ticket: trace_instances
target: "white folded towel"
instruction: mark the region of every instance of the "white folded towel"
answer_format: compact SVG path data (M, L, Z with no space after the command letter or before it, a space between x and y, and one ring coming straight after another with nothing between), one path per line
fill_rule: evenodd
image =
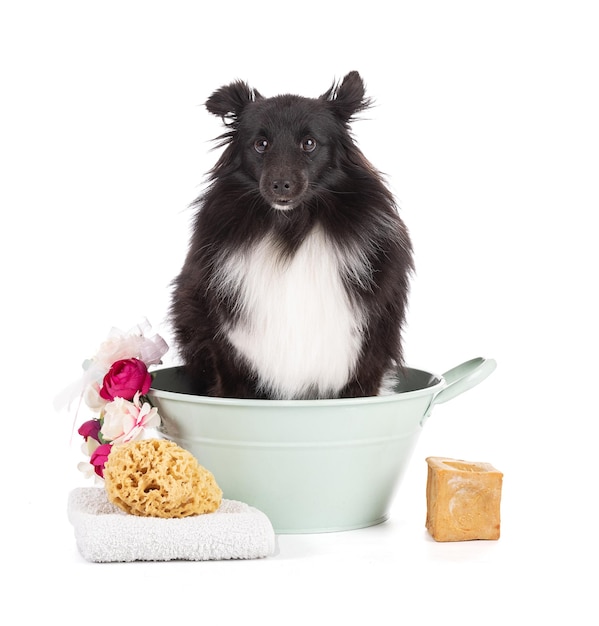
M75 488L68 496L68 517L74 528L78 549L84 558L93 562L120 562L143 561L252 559L267 557L275 552L275 535L271 522L264 513L242 502L224 499L216 513L169 519L136 516L128 514L109 502L104 487Z

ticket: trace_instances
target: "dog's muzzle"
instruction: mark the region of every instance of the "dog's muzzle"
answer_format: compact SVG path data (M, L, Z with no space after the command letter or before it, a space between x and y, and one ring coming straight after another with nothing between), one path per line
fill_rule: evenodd
M260 185L262 194L272 207L279 210L288 210L298 205L308 187L308 181L288 176L286 177L267 178L263 177Z

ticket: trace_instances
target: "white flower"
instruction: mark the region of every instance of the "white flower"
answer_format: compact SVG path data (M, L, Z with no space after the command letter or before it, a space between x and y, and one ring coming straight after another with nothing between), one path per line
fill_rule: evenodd
M157 428L160 424L160 418L156 408L151 406L146 402L140 406L139 391L131 402L119 397L108 403L105 407L103 424L101 430L102 438L115 444L124 443L141 439L146 428Z
M90 457L96 449L100 444L99 442L92 437L88 437L82 444L81 449L84 454Z
M82 472L84 476L84 478L89 479L95 476L95 472L94 467L91 463L87 462L80 462L77 466L78 470Z
M93 382L85 388L83 399L87 406L91 409L95 411L100 411L105 405L107 401L99 395L100 386L97 382Z
M88 480L93 478L95 483L99 484L103 483L103 479L97 475L95 466L88 460L80 462L77 465L78 470L83 474L84 478ZM83 454L90 458L94 451L101 444L90 436L81 444L81 450Z
M136 358L142 361L148 366L159 363L164 355L168 350L168 346L162 337L157 334L151 337L146 337L144 333L151 328L146 320L126 333L114 327L110 332L108 337L101 345L93 360L98 367L107 371L115 361L123 359Z

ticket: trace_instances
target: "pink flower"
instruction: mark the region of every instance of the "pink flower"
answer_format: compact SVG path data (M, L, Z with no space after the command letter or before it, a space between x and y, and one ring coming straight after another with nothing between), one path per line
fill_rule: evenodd
M92 419L82 424L78 430L78 434L82 436L87 441L89 437L96 441L99 441L100 421L97 419Z
M105 464L107 460L111 450L111 444L102 444L95 449L90 458L90 463L93 467L96 474L103 478L103 473Z
M122 397L118 397L106 405L103 424L101 430L101 435L104 440L108 440L115 444L138 440L142 437L146 428L156 428L161 424L157 409L146 402L141 406L139 399L140 393L136 392L132 403Z
M99 394L105 400L111 401L118 397L131 401L137 392L143 394L147 393L151 385L151 377L144 362L135 358L116 361L104 377L102 387Z

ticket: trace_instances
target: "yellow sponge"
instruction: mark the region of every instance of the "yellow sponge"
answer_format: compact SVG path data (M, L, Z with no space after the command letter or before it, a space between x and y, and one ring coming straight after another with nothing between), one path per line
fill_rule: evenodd
M106 462L104 470L105 488L110 501L128 513L135 515L168 518L179 518L194 515L214 512L220 506L222 499L222 492L211 473L200 465L192 454L171 441L156 439L150 439L113 446Z

